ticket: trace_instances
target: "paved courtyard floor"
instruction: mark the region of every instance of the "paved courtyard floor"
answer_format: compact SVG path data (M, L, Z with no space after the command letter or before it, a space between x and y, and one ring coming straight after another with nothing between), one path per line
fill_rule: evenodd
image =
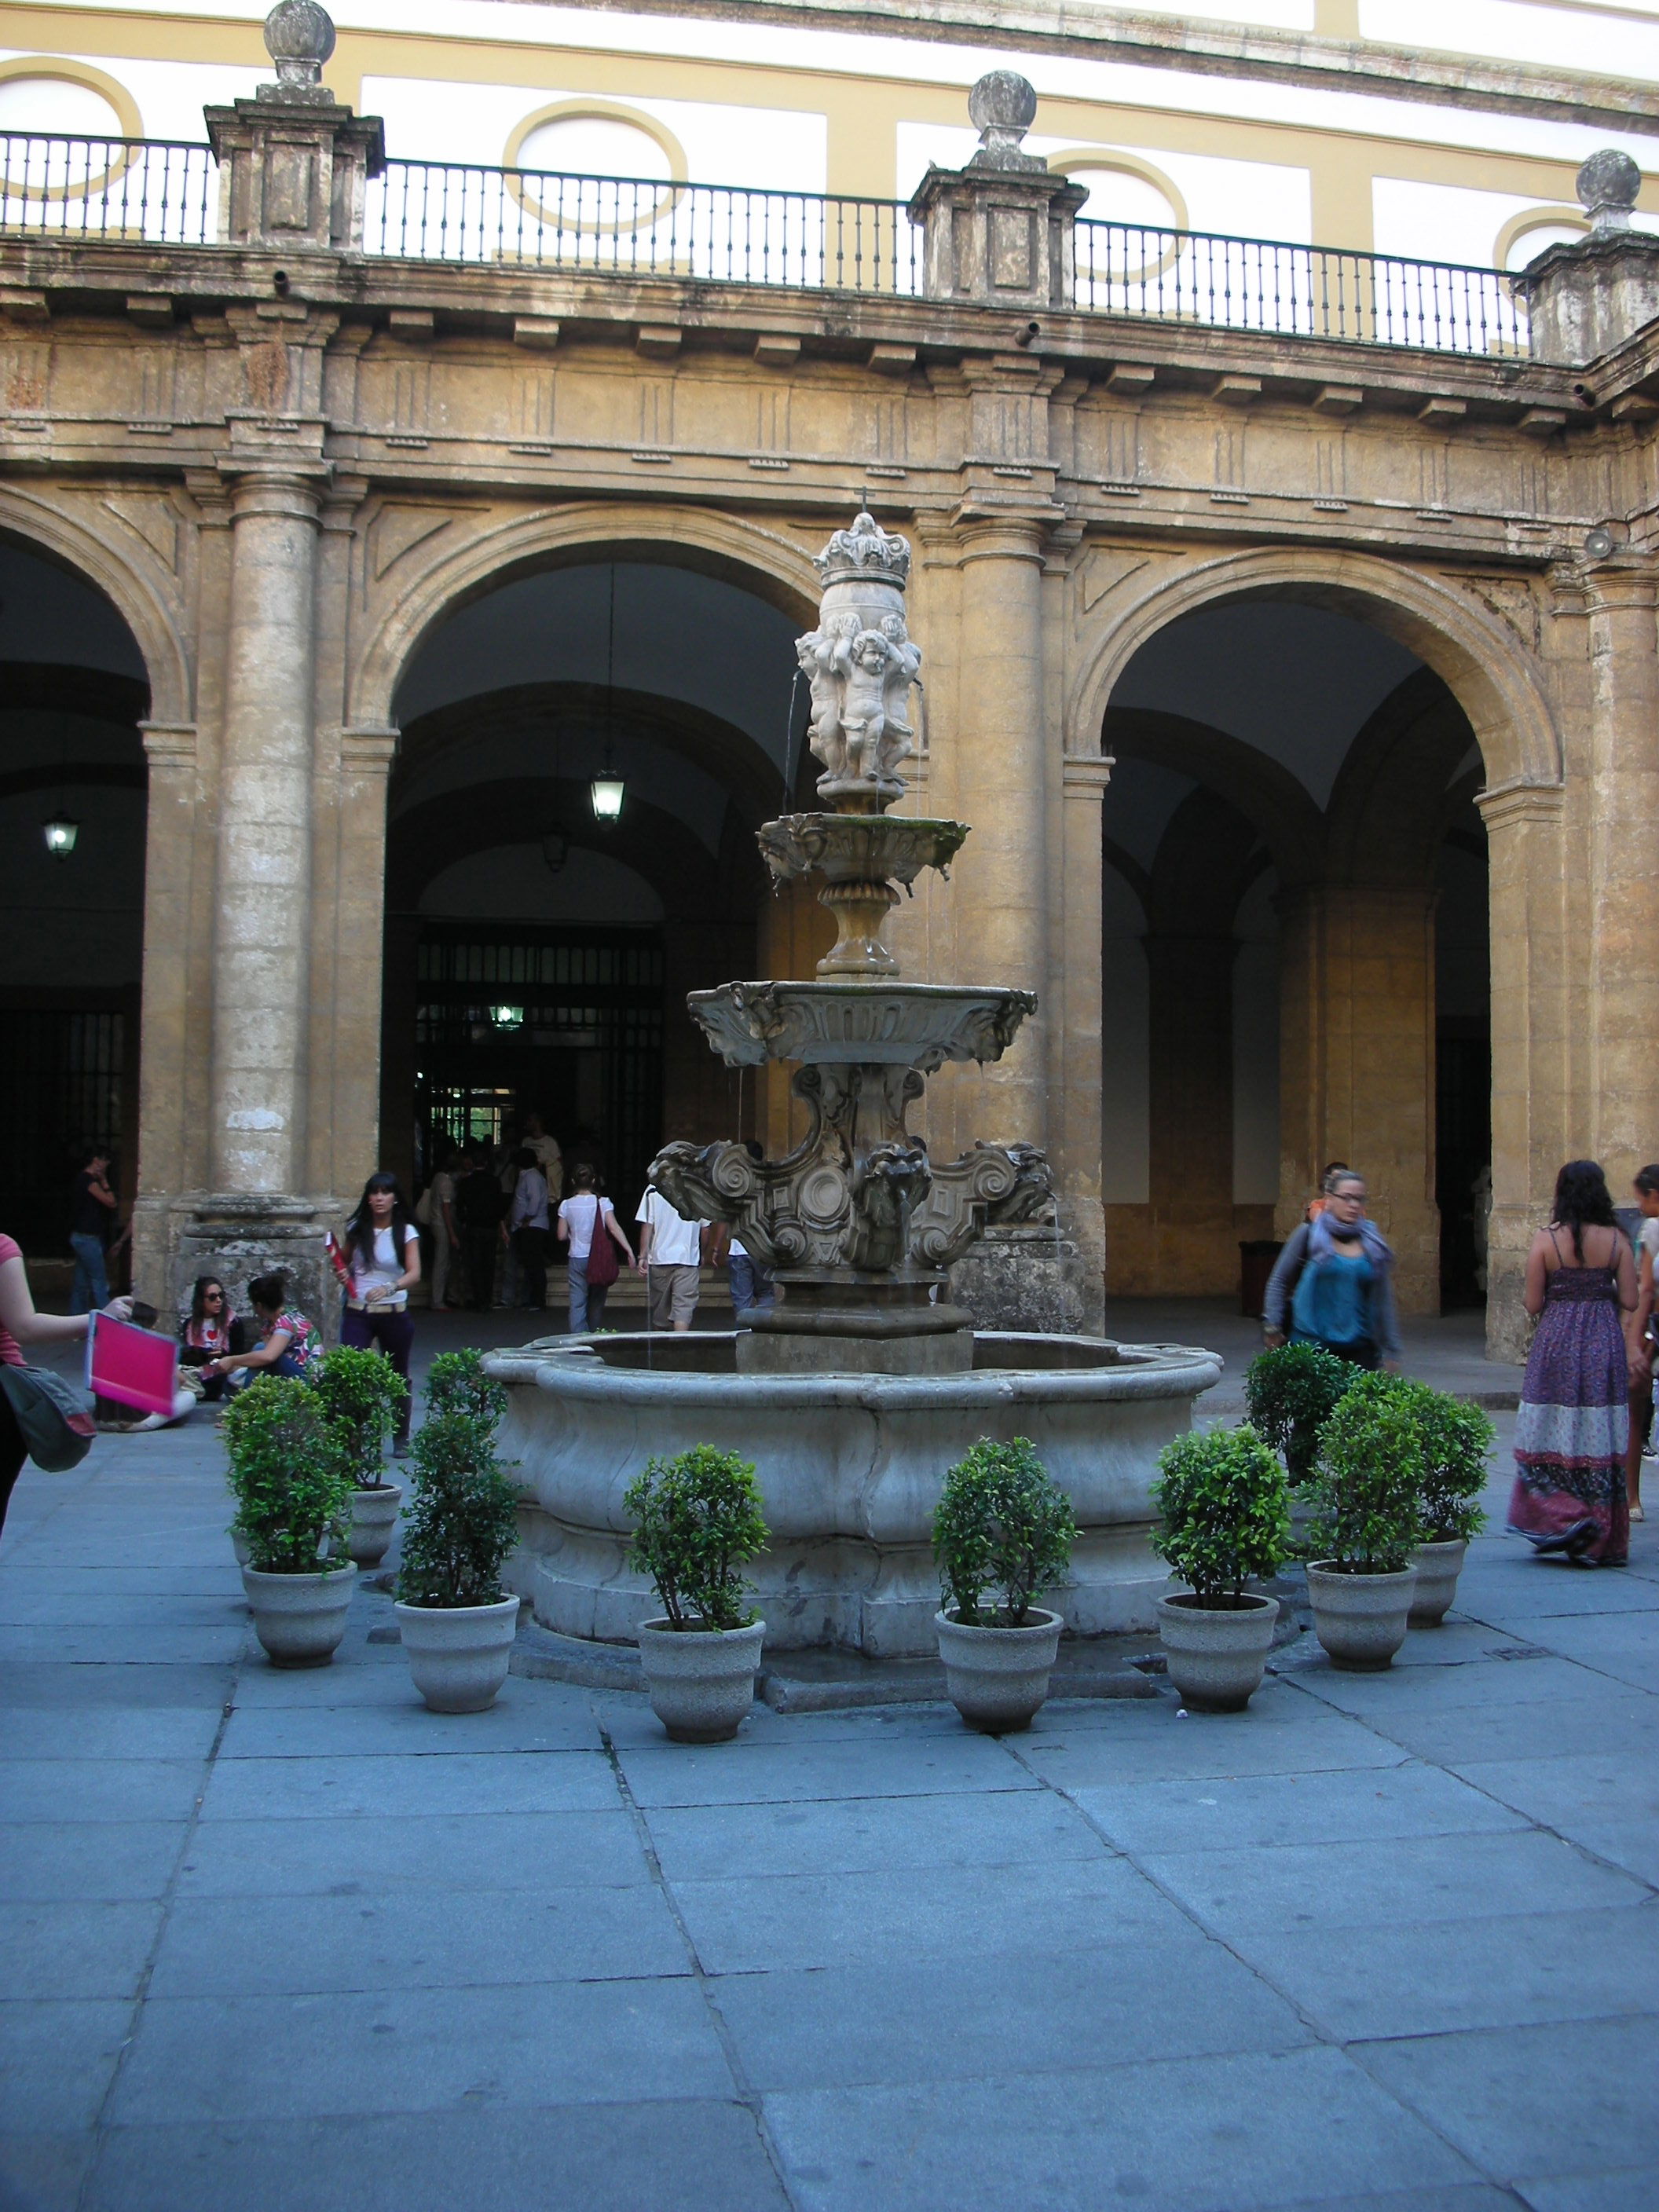
M514 1677L488 1715L440 1719L415 1700L384 1595L359 1591L347 1644L326 1671L276 1674L252 1644L230 1554L216 1436L208 1425L102 1442L79 1472L21 1483L0 1558L0 2196L5 2212L1242 2212L1315 2205L1365 2212L1634 2212L1659 2202L1659 1521L1641 1528L1628 1573L1540 1564L1497 1537L1477 1545L1452 1624L1413 1638L1390 1675L1343 1677L1297 1649L1244 1717L1182 1717L1175 1698L1051 1705L1025 1738L974 1738L946 1708L753 1718L732 1747L670 1747L641 1699Z

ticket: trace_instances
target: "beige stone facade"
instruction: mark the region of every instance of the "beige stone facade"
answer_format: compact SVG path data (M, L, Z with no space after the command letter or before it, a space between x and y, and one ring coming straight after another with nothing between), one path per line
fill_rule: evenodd
M383 957L404 924L387 910L388 788L401 775L398 687L441 624L513 579L620 561L692 572L806 625L817 595L810 555L862 502L915 544L909 619L927 654L926 746L911 805L975 825L951 878L894 917L906 973L1032 988L1041 1010L1000 1066L935 1079L929 1143L1029 1139L1049 1152L1088 1292L1214 1290L1236 1280L1237 1238L1285 1231L1329 1158L1365 1165L1411 1310L1437 1307L1435 859L1450 824L1477 803L1490 854L1493 1339L1512 1342L1521 1256L1564 1157L1594 1152L1620 1186L1659 1146L1659 898L1649 847L1659 801L1659 682L1652 522L1659 332L1638 331L1592 365L1328 341L1074 310L1041 297L928 299L378 258L355 250L325 161L359 159L337 119L311 125L303 205L273 232L280 191L248 203L244 243L207 248L0 236L0 532L91 582L125 619L149 681L137 1275L151 1288L251 1221L304 1243L383 1158L410 1164L404 1064L382 1085ZM1423 672L1368 720L1323 805L1286 769L1179 715L1113 702L1136 654L1173 624L1215 608L1290 606L1351 616L1413 655ZM674 921L684 869L668 849L668 1134L786 1133L784 1092L743 1097L672 1015L684 989L743 972L808 974L829 927L810 902L761 902L740 835ZM1146 879L1150 1152L1145 1197L1114 1198L1102 1120L1118 1048L1103 999L1103 895L1115 761L1180 773L1199 793ZM1279 1028L1277 1200L1235 1195L1230 1013L1238 902L1265 866L1274 875ZM225 148L266 183L293 155L278 112L245 118ZM742 825L776 803L751 761L727 776ZM428 716L420 747L484 742Z

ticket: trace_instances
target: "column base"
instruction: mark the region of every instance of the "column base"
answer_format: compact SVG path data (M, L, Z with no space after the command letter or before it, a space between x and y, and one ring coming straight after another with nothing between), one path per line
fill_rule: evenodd
M187 1306L195 1279L206 1273L222 1278L235 1312L245 1316L252 1310L246 1285L255 1277L278 1270L287 1278L289 1300L319 1325L327 1343L338 1339L341 1299L325 1241L339 1212L334 1200L285 1194L188 1193L174 1208L177 1224L172 1267L173 1302L180 1311Z
M951 1298L971 1315L975 1326L982 1329L1066 1334L1083 1333L1087 1309L1085 1263L1077 1243L1041 1224L994 1226L983 1231L977 1241L950 1269Z

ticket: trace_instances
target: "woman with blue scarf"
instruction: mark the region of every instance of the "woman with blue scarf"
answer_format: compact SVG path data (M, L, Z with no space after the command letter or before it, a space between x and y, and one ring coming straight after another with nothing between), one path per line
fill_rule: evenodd
M1264 1302L1264 1330L1268 1346L1291 1341L1316 1344L1352 1364L1367 1369L1398 1367L1401 1352L1391 1280L1395 1258L1390 1248L1364 1212L1366 1188L1363 1176L1340 1170L1328 1178L1325 1210L1292 1233L1275 1265Z

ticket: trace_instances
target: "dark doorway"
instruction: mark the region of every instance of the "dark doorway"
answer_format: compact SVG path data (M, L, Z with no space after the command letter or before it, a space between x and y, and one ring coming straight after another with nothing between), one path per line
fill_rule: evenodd
M661 1139L664 961L661 931L522 924L496 926L428 921L422 924L417 955L416 1060L417 1172L423 1182L450 1145L495 1143L528 1112L538 1111L568 1158L581 1152L599 1163L607 1188L625 1200L638 1190Z

